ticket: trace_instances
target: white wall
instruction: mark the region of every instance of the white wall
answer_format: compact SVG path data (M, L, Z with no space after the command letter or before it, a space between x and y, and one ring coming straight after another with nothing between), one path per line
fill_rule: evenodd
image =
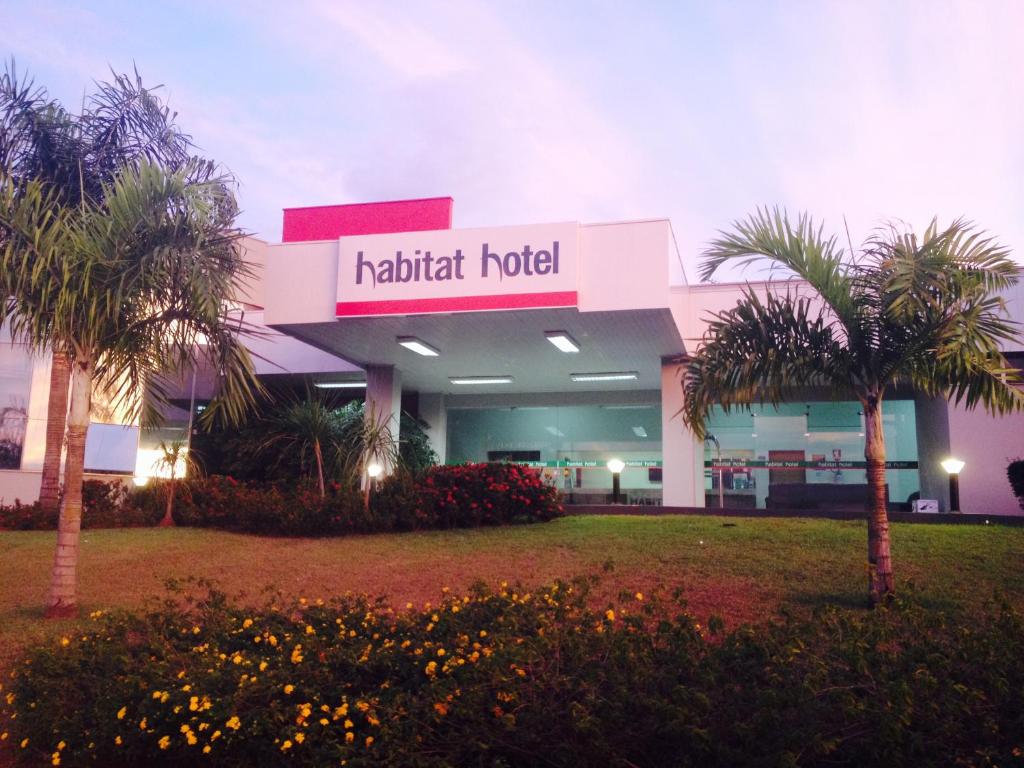
M989 416L982 410L968 411L960 407L950 406L948 414L949 422L949 450L951 455L966 462L960 477L961 512L970 513L1004 515L1024 515L1010 488L1005 469L1010 460L1024 456L1024 413L998 417Z

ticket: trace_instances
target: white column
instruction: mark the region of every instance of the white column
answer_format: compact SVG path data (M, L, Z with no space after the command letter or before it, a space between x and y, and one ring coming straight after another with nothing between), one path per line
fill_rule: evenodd
M684 401L678 363L662 364L662 452L663 474L663 502L664 506L705 507L704 490L703 450L693 433L686 427L679 413Z
M427 425L425 429L432 448L437 455L439 464L444 464L446 460L447 412L444 395L440 393L419 393L419 416Z
M366 367L367 386L366 391L365 407L367 416L372 413L378 419L387 418L392 436L398 442L400 435L401 392L401 372L393 366L382 366L372 365ZM384 470L387 475L393 468L385 466Z

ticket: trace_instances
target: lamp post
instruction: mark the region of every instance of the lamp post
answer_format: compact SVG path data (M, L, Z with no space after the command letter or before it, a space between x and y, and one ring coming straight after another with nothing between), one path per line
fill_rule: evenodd
M620 504L620 475L625 467L625 463L620 459L614 458L607 461L607 468L611 471L613 478L613 493L612 504Z
M368 509L371 492L376 489L377 479L383 472L383 466L379 463L375 461L370 463L366 467L366 472L368 479L364 493L364 507Z
M951 457L941 462L942 467L949 475L950 512L955 513L960 512L959 486L959 474L965 465L964 461Z

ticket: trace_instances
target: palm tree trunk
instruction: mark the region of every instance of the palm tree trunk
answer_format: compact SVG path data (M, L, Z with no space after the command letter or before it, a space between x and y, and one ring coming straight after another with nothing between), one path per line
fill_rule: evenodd
M318 479L319 490L322 498L325 498L325 484L323 466L323 460L321 446L319 440L314 440L314 452L317 463Z
M173 464L171 474L168 484L167 497L165 508L165 514L158 524L159 527L171 527L176 526L173 517L173 506L175 495L176 481Z
M92 380L92 361L86 357L79 356L73 362L71 374L71 399L68 423L68 440L64 479L64 494L60 509L57 544L53 566L50 590L47 599L45 614L48 618L69 617L77 615L77 572L79 541L82 511L82 492L86 437L90 416Z
M43 512L56 512L59 503L61 455L64 441L67 415L68 390L71 372L71 361L66 354L55 351L52 356L50 384L47 412L46 440L39 500Z
M890 551L889 524L886 505L886 450L882 418L881 400L874 395L864 400L865 430L865 453L870 504L868 523L868 559L869 599L873 607L894 594L894 581Z

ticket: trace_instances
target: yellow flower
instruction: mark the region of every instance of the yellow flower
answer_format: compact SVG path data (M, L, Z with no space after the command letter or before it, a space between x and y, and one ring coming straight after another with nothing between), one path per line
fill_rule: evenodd
M185 734L188 745L193 746L197 743L198 739L192 731Z
M441 702L436 702L434 705L434 709L440 716L444 716L448 714L448 709L447 705Z
M297 644L294 648L291 655L291 663L296 664L303 662L302 648L302 644Z
M139 723L139 728L140 730L144 730L148 727L147 723L147 719L145 716Z
M125 717L127 710L127 709L124 705L117 713L117 719L121 720Z
M365 742L366 747L370 747L373 743L375 738L371 736L367 736Z
M286 739L280 746L281 751L286 751L290 749L293 745L292 741Z
M437 651L437 657L441 657L445 656L446 652L443 648L439 648Z
M296 743L300 744L304 742L305 738L305 734L302 732L297 732L294 738Z
M481 630L479 633L479 638L483 638L487 637L488 632L487 634L486 630Z
M329 720L325 718L320 718L319 722L322 726L326 726L329 725Z
M343 728L349 729L353 728L354 724L353 723L350 719L346 719L343 724Z
M4 733L0 733L0 741L3 741L7 739L9 734L7 733L9 732L2 732Z
M246 618L243 623L243 628L248 628L252 626L253 622L251 618Z
M285 694L291 695L290 694L294 691L294 685L290 684L286 684L283 688Z
M60 753L55 751L52 755L52 759L51 763L55 766L59 766L61 761L60 760Z
M123 741L121 736L119 735L115 737L115 744L119 746L122 745Z
M158 745L161 750L165 750L169 747L171 742L170 737L165 735L159 740Z
M644 597L642 593L638 591L635 595L635 599L638 601L643 601Z
M226 721L225 726L234 730L238 730L241 726L241 721L237 716L233 716Z
M268 642L272 645L270 646L276 647L278 643L277 637L273 635L269 635Z
M67 637L62 637L60 641L62 647L67 647L70 643L70 639Z
M57 750L60 751L64 749L67 746L65 740L64 742L63 740L59 742L57 746Z
M315 629L310 625L306 625L305 630L306 635L311 635L315 634Z
M614 621L615 619L615 614L613 610L610 609L606 611L605 615L607 620L610 621Z
M435 661L430 661L425 668L425 674L429 676L435 676L436 672L437 665Z
M211 746L206 744L203 748L202 752L205 754L209 754L211 751Z
M237 665L241 664L243 660L242 654L236 653L232 658L233 663Z

